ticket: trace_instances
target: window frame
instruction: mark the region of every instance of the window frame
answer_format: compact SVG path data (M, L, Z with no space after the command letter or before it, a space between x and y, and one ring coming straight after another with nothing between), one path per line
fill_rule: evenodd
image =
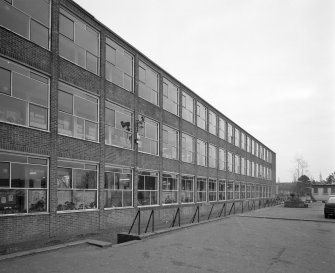
M163 171L162 174L162 204L163 206L174 205L179 203L179 174L177 173L167 172ZM167 178L176 179L176 189L168 189L170 190L164 189L163 185L164 181L164 178ZM176 202L166 203L166 202L164 198L164 193L168 193L167 192L175 193L176 195ZM164 177L164 175L165 175L176 176L174 177Z
M208 143L208 167L213 168L215 168L215 170L218 166L217 152L217 147L215 145ZM211 156L211 148L212 148L214 153ZM211 162L214 162L214 164L211 164ZM213 156L214 154L214 158Z
M208 201L210 202L214 202L218 201L218 183L217 179L213 178L208 178ZM211 188L211 184L214 184L215 185L214 190ZM210 197L212 196L216 197L213 199Z
M167 125L163 124L162 125L162 157L175 160L179 160L179 130L173 128ZM172 148L175 147L171 144L167 142L165 142L164 134L165 128L167 128L175 132L176 134L176 148L175 146L176 152L176 156L174 159L171 155L171 157L165 156L164 149L167 146L171 146ZM169 132L168 133L169 135Z
M206 131L207 131L207 127L208 123L207 119L208 117L208 108L203 104L199 101L197 101L197 109L196 113L197 123L197 127L202 129ZM202 108L204 109L205 116L203 117L201 114L202 111L199 109ZM203 123L204 121L204 125L198 123L200 119Z
M180 186L180 200L181 204L184 204L195 203L195 176L193 175L183 174L181 175ZM183 186L184 182L188 182L186 181L191 181L192 189L190 190L185 188L183 191ZM190 198L188 197L188 193L191 193L191 198L193 198L189 201L183 201L183 193L187 194L186 195L186 198Z
M191 122L189 123L195 124L195 109L194 105L195 99L184 91L182 91L182 118L186 121ZM192 112L191 110L187 108L188 103L187 102L188 99L191 99L192 101ZM191 121L187 118L185 118L185 114L183 113L191 113L192 119L192 121Z
M214 112L210 110L208 110L208 132L216 136L217 136L217 114Z
M196 203L206 203L208 198L207 197L208 180L207 177L198 176L196 179L196 194L197 200L196 198ZM198 186L201 184L205 183L205 188L201 190L202 189ZM200 196L205 196L201 198L200 197Z
M219 118L219 131L218 135L220 139L225 140L226 140L226 130L227 132L226 123L227 123L226 120L220 117ZM222 127L223 125L223 129Z
M157 90L152 89L147 83L147 77L145 82L143 82L140 78L140 74L139 72L138 81L138 97L139 97L148 102L159 107L160 105L160 76L158 72L145 62L141 60L139 60L138 63L138 69L144 69L145 67L145 71L149 70L152 74L156 74L157 80ZM150 101L142 95L140 85L141 83L145 88L146 89L150 91L150 100L152 96L152 92L156 93L156 102Z
M137 206L140 207L150 207L159 206L160 202L159 189L159 185L160 181L159 172L158 170L152 170L140 169L138 172L138 179L137 186L138 184L137 193ZM145 185L144 184L144 189L139 189L139 178L141 175L140 173L145 173L147 172L151 174L150 175L142 174L143 175L141 176L148 176L155 177L156 179L156 184L155 182L156 189L152 190L145 189ZM143 204L145 205L140 204L139 199L138 197L140 192L149 192L150 198L150 204ZM152 192L156 193L157 202L155 203L151 203L152 195L151 197ZM152 175L152 173L156 173L156 176Z
M142 122L143 128L140 129L145 131L143 136L141 133L139 128L137 131L137 135L138 133L140 137L140 141L138 143L138 152L146 154L154 155L155 156L159 156L160 152L159 150L160 148L160 123L139 113L138 116L138 120L142 120L143 117L144 119L143 124ZM142 147L142 140L143 138L148 140L151 141L156 142L157 152L156 154L149 152L141 150L140 150ZM154 123L156 126L157 140L151 138L146 136L147 130L146 125L147 125L150 124L151 124L152 127ZM149 120L149 121L147 124L147 120Z
M202 140L197 138L197 150L196 148L197 154L197 165L205 167L209 166L208 165L208 143ZM205 153L206 154L201 154L199 151L201 150L198 148L204 148L199 146L203 144L204 145ZM205 160L204 164L200 164L200 158L204 159Z
M179 111L180 101L179 102L180 89L177 85L173 83L169 80L167 78L163 77L163 109L179 117L180 115ZM177 94L176 93L177 101L178 102L174 102L170 97L169 99L170 89L170 85L172 85L176 88ZM173 112L168 109L167 108L166 101L168 101L174 105L176 106L176 113ZM167 87L167 97L165 94L164 89L164 85L168 86Z
M196 145L195 141L195 137L184 132L182 132L182 141L181 145L182 153L182 162L190 163L191 164L195 164L196 155L195 150L195 145ZM191 139L192 141L192 151L188 150L186 146L184 149L184 140L183 142L184 137L185 136ZM185 156L187 159L190 153L192 156L192 161L188 161L184 160Z
M225 201L226 199L226 180L224 179L219 179L218 184L218 201ZM220 186L224 185L224 190L219 190L223 188ZM225 198L221 199L223 198L219 198L223 196Z

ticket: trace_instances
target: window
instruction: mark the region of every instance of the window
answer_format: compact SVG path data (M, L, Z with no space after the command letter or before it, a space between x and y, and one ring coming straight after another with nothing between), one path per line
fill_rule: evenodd
M230 152L228 152L227 155L227 164L228 162L227 166L227 170L231 172L233 172L233 154Z
M246 150L246 137L244 133L242 131L241 134L241 148L244 150Z
M252 185L248 184L246 186L246 198L249 199L251 198L251 186Z
M241 173L240 164L240 157L239 155L235 155L235 163L234 165L235 169L235 173L239 174Z
M145 206L158 205L158 172L156 171L140 171L138 175L138 200L139 206Z
M251 163L247 158L246 163L247 170L246 174L247 176L251 176Z
M255 150L255 154L258 158L259 156L259 145L256 141Z
M328 189L329 188L325 187L323 189L323 195L327 195L328 193Z
M64 135L87 140L98 142L98 98L69 85L59 82L58 99L58 133Z
M167 79L163 78L163 109L164 109L178 116L179 116L179 88L175 85L169 81Z
M245 183L241 183L240 186L240 199L245 199L246 197L246 187Z
M190 176L184 175L182 176L181 185L181 203L192 203L194 199L194 176Z
M139 62L139 96L144 99L156 105L158 105L158 98L159 100L158 94L159 78L158 73L153 70L148 66L142 62L140 60Z
M331 194L335 194L335 187L333 185L331 188Z
M199 102L197 102L197 125L198 127L204 129L202 130L207 130L207 108L204 106Z
M105 197L105 208L129 207L133 207L133 201L132 170L129 168L105 166L105 183L104 187Z
M192 123L194 123L194 99L186 93L184 91L182 94L182 115L183 119Z
M98 187L97 178L97 173L98 167L96 164L76 162L72 161L68 161L58 160L57 177L57 186L58 190L57 193L58 203L57 210L60 211L74 210L97 209L97 191Z
M318 188L313 188L314 194L318 194Z
M134 61L134 57L122 47L110 39L106 37L106 79L123 88L131 92L133 91L134 74L133 73Z
M234 199L240 199L240 184L239 182L235 182L234 185Z
M45 212L48 210L48 200L47 196L48 182L48 160L44 158L14 154L0 153L0 214L32 213Z
M221 118L219 118L219 137L224 140L226 139L226 121Z
M82 67L95 74L99 75L100 45L100 36L99 32L94 29L68 12L61 8L60 10L59 27L59 55L68 60Z
M219 149L219 170L226 170L226 165L225 150L224 150L220 148Z
M197 180L197 202L206 202L207 200L207 179L205 178L198 177Z
M193 137L186 134L182 133L182 161L185 162L190 163L194 163L195 143L195 141Z
M254 156L255 154L255 142L252 138L251 145L251 151Z
M209 132L215 135L218 133L216 133L217 131L217 117L215 113L209 110Z
M245 158L241 157L241 174L244 175L245 175Z
M231 124L229 122L228 125L228 141L229 143L233 143L234 142L233 133L233 128Z
M235 146L240 147L240 132L236 127L235 130Z
M227 184L227 200L231 200L234 199L234 182L230 181Z
M226 181L224 180L219 180L218 196L219 201L221 201L225 200L226 196Z
M162 141L163 149L163 157L178 160L179 158L179 133L178 131L167 126L163 125L163 137Z
M12 31L37 44L47 49L49 48L50 15L50 0L36 0L32 3L28 1L20 1L0 1L0 25Z
M211 144L209 144L208 147L208 163L209 167L213 168L217 168L217 155L216 150L217 150L215 146Z
M255 164L254 162L251 162L252 166L251 164L251 175L252 177L256 177L256 173Z
M48 130L49 124L49 78L44 76L24 67L20 66L13 62L0 58L0 121L37 129Z
M246 150L248 150L246 151L250 153L251 151L251 140L249 136L245 137L247 138L246 144L247 144Z
M209 182L209 187L208 192L209 190L208 197L209 201L217 201L217 181L215 179L211 179L210 177Z
M162 204L174 204L178 203L178 174L167 173L163 173L162 176Z
M207 143L204 142L204 141L197 139L197 164L201 166L207 166Z
M119 147L133 149L133 113L115 104L106 101L105 108L105 144L119 146Z
M148 154L158 155L158 138L159 124L156 122L148 118L144 118L143 116L139 115L139 120L143 120L142 124L138 129L138 134L141 136L138 150L141 152L150 153Z
M255 165L255 177L258 178L259 176L259 166L257 162Z

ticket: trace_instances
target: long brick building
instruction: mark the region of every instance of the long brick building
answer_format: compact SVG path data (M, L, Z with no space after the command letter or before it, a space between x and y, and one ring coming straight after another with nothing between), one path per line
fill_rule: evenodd
M187 87L101 23L71 0L37 0L33 1L13 0L0 0L0 222L0 246L23 242L28 240L91 232L130 225L138 209L149 207L159 212L164 208L164 216L172 214L178 206L184 216L191 213L196 205L203 211L209 210L212 203L228 203L234 200L271 198L275 192L276 156L273 151L208 103Z

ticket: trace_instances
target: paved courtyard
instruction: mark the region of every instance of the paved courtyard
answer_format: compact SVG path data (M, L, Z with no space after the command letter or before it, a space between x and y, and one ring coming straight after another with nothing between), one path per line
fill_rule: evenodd
M100 248L84 244L79 246L66 248L34 255L5 260L0 262L0 272L40 273L51 272L79 272L83 273L90 272L98 273L103 272L151 272L155 273L172 272L183 272L187 273L204 272L290 272L294 273L307 272L332 272L335 267L335 219L324 221L322 213L323 204L319 203L304 209L294 209L279 207L273 207L262 209L242 215L229 217L221 220L180 230L143 240L105 248Z

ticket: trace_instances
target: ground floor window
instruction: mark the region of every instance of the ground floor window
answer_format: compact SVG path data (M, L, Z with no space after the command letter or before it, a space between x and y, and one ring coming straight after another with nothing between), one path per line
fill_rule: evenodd
M106 166L105 169L105 191L104 189L105 195L105 208L128 207L133 206L133 189L132 169L125 167L118 167Z
M232 200L234 197L234 182L230 181L227 184L227 200Z
M97 208L97 171L98 167L97 164L86 163L74 161L68 161L58 160L57 177L57 186L58 188L57 193L58 203L57 210L61 211L78 210L93 209Z
M209 187L208 192L209 190L208 197L209 201L217 201L217 181L214 179L209 179Z
M251 186L252 185L248 184L246 186L246 198L249 199L251 198Z
M47 196L48 182L48 159L39 157L15 154L4 153L0 153L0 214L31 213L46 212L48 208L48 200Z
M178 203L178 176L177 174L167 173L163 173L162 176L162 204L174 204Z
M198 177L197 180L197 202L206 202L207 200L207 190L206 192L207 184L207 179L205 178Z
M239 182L235 182L234 189L234 199L240 199L240 184Z
M226 196L226 184L225 180L220 180L219 183L218 191L218 195L219 201L225 200Z
M194 176L191 176L183 175L181 181L181 202L184 203L190 203L194 202Z
M245 199L246 197L246 185L243 183L241 183L240 186L240 199Z
M158 205L158 171L139 171L138 178L138 195L137 193L139 206L145 206Z

